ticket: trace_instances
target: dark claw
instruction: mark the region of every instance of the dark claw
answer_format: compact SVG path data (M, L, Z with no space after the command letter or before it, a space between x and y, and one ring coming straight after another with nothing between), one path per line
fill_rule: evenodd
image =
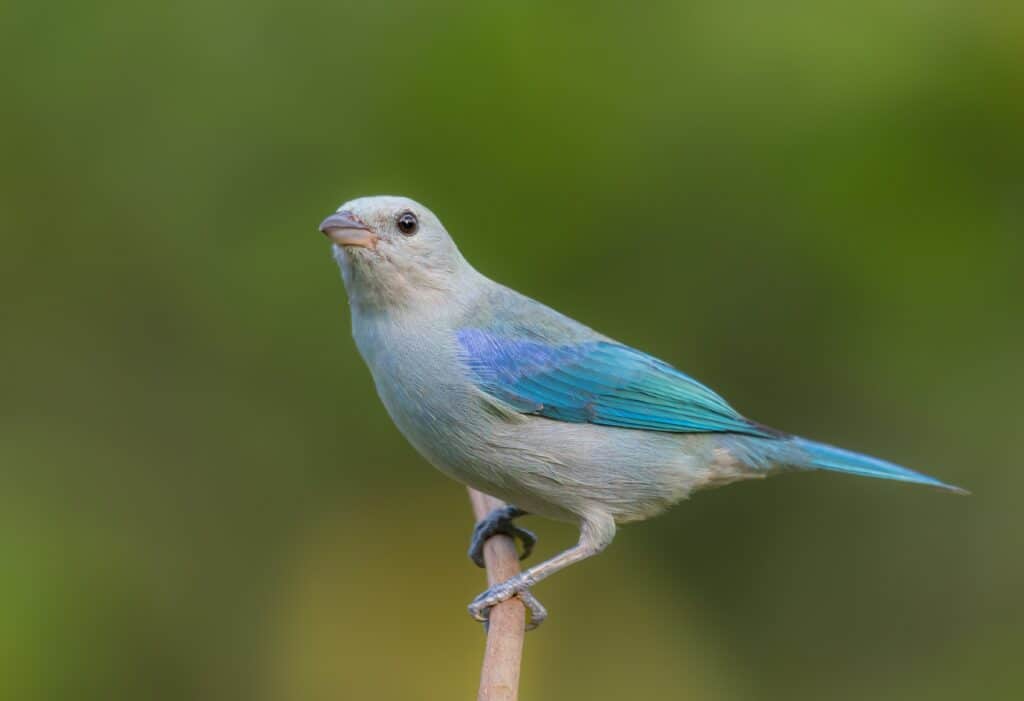
M530 530L517 526L513 526L516 535L519 539L522 545L523 551L519 558L522 561L530 556L537 541L537 536Z
M522 545L521 561L530 555L537 540L536 535L530 531L515 524L512 519L526 513L514 506L508 506L501 509L496 510L475 525L468 554L471 560L479 567L485 567L483 555L484 544L492 535L501 534L506 535L520 541Z

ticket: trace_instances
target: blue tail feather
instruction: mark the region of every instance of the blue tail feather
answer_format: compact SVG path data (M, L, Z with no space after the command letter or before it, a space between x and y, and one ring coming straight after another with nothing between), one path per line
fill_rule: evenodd
M928 485L963 494L969 494L966 490L943 482L932 477L886 461L828 445L796 437L795 443L808 457L806 467L871 477Z

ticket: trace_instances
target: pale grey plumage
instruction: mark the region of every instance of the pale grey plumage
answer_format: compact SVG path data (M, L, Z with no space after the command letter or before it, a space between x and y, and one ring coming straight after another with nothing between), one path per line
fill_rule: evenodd
M640 430L584 421L551 420L540 404L535 412L503 400L498 393L486 391L467 365L466 347L459 342L459 329L485 329L499 337L521 337L556 348L596 347L615 342L581 324L480 274L465 260L437 218L419 203L400 197L372 197L349 201L320 226L331 239L349 297L354 339L373 376L379 396L401 433L437 468L457 480L534 513L580 523L581 537L578 546L480 595L470 610L481 619L489 606L518 593L532 606L536 622L544 611L524 590L536 581L565 566L602 550L614 537L616 524L651 517L701 488L764 476L768 471L789 467L859 470L863 474L940 484L930 478L868 458L850 464L844 452L791 438L742 419L722 402L727 421L740 421L750 435L718 430ZM820 448L836 463L836 454L845 460L842 469L817 461L812 452ZM402 216L415 218L415 231L404 233ZM707 389L692 383L716 402L721 401Z
M453 247L445 267L450 272L426 289L421 280L409 281L399 263L363 260L375 256L394 261L382 242L374 252L335 246L335 253L349 292L354 338L370 369L384 405L403 434L437 468L464 483L518 505L530 512L562 520L577 520L589 513L606 514L621 522L651 517L698 487L749 476L719 450L709 435L656 434L585 424L569 424L521 414L482 392L468 378L453 331L495 314L530 317L523 322L554 329L577 340L608 340L602 335L476 272ZM365 220L374 216L359 214L371 206L390 210L412 208L427 215L424 207L404 198L367 198L342 205ZM369 268L394 265L394 275ZM647 466L642 475L633 474L641 463ZM380 281L389 281L385 292Z

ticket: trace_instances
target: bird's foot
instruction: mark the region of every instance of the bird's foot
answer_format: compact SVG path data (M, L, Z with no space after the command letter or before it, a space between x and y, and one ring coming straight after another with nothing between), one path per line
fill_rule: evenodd
M479 567L485 568L483 554L484 544L493 535L502 534L519 540L523 546L520 561L528 557L537 541L536 535L530 531L516 525L512 520L527 513L517 507L513 506L506 506L493 511L475 525L468 554L471 560Z
M476 597L468 606L468 611L474 619L487 625L490 611L495 606L513 597L518 596L530 613L530 617L525 630L532 630L538 627L546 618L548 614L544 606L533 596L528 587L530 583L524 576L520 574L491 587Z

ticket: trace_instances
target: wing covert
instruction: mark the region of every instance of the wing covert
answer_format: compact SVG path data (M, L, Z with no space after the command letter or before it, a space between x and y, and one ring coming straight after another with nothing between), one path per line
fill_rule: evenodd
M588 423L644 430L682 433L733 432L767 437L776 435L766 429L745 419L713 391L664 362L630 347L604 340L597 340L559 345L528 338L512 338L477 329L462 329L457 335L463 358L476 384L484 391L510 405L520 412L573 423Z

